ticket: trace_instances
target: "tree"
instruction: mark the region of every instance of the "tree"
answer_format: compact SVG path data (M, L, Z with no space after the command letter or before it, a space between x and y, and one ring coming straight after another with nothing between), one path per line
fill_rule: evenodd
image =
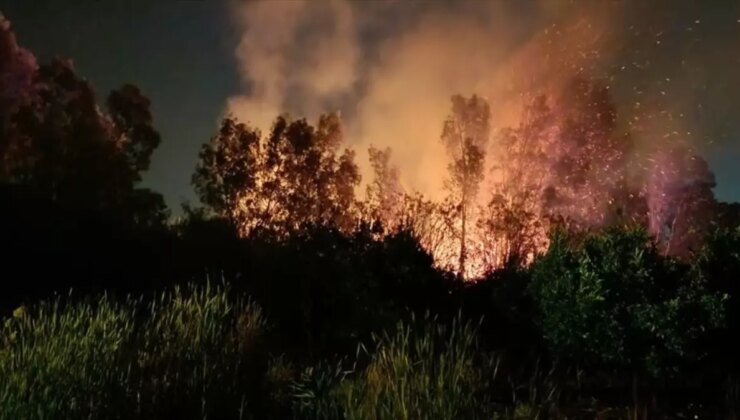
M390 163L391 153L391 148L381 150L371 146L368 150L370 163L373 170L374 177L367 187L366 197L369 215L372 220L382 222L384 230L389 232L395 230L402 222L401 218L405 194L400 183L398 168Z
M716 206L716 210L713 222L716 228L725 229L731 229L729 230L740 228L740 203L735 202L731 203L722 202L718 202Z
M652 156L645 187L648 200L649 218L649 229L659 243L666 255L673 255L685 258L695 252L699 251L705 238L709 234L712 219L719 209L712 190L716 184L714 176L705 160L685 148L674 147L660 150Z
M441 139L446 148L451 161L448 168L449 176L447 186L459 212L460 227L459 236L459 255L458 274L464 277L466 265L468 217L474 206L479 187L484 175L485 154L490 135L490 107L484 99L474 95L468 99L456 94L452 99L452 112L445 122Z
M330 225L349 230L355 223L355 188L360 180L359 170L354 162L354 152L347 148L339 154L339 148L343 140L340 121L336 113L320 116L317 127L310 126L305 119L291 120L287 117L277 117L269 136L263 138L260 131L237 121L231 117L224 119L218 134L202 148L193 183L202 201L217 213L227 216L237 224L244 235L257 229L283 235L293 232L308 224Z
M27 100L31 93L33 85L33 78L38 66L36 59L32 53L18 45L16 38L10 28L10 23L0 12L0 133L4 134L9 122L8 118L18 106ZM0 147L0 156L4 155L4 149ZM0 142L0 146L6 146L6 142Z
M524 263L546 246L546 214L543 207L543 198L548 171L548 155L546 150L554 130L553 114L546 97L541 94L525 105L518 127L503 129L496 138L497 161L492 165L492 177L490 199L479 222L484 241L486 264L489 269L501 267L509 263Z
M488 272L509 265L524 265L531 261L537 253L546 248L546 220L534 209L529 206L529 200L509 200L502 194L494 194L484 209L478 221L478 229L482 236L484 265Z
M721 324L724 300L719 294L707 289L705 283L686 267L662 256L643 229L614 228L577 238L558 231L552 236L549 250L534 263L531 290L540 311L544 337L553 351L561 360L605 367L618 367L633 374L633 392L636 410L644 413L638 392L644 378L662 376L670 373L683 362L697 360L705 356L699 344L707 331Z
M150 110L151 104L149 99L135 85L127 84L118 89L111 92L108 97L107 102L109 117L113 124L114 133L118 146L125 156L129 167L134 173L134 180L139 181L141 172L149 169L150 159L153 152L159 145L161 141L160 135L153 126L153 118Z
M72 286L77 291L109 290L125 292L140 291L162 277L164 252L170 244L170 237L165 227L168 214L162 195L140 186L142 174L148 167L151 155L160 142L160 137L153 125L149 101L138 88L128 85L111 93L107 108L99 103L92 85L77 73L71 61L58 59L39 64L31 52L19 46L7 21L0 17L0 193L3 204L0 214L0 229L6 254L5 271L23 273L25 281L7 284L2 304L34 297L47 297L52 290L66 292Z
M18 46L7 22L0 19L0 54L8 59L0 67L0 78L3 82L0 94L0 182L28 186L57 203L73 208L101 211L135 224L140 220L163 222L167 216L161 196L145 189L138 188L142 172L146 170L152 153L160 143L160 137L153 125L149 100L134 86L128 84L110 94L107 114L102 112L96 101L96 95L90 84L77 74L71 62L58 59L39 66L31 53Z
M483 233L486 258L490 267L500 266L509 261L525 262L547 246L547 233L554 225L563 224L572 229L585 229L623 222L637 222L643 220L646 212L638 184L628 177L632 145L631 136L617 132L617 111L607 86L577 76L557 91L535 96L525 102L518 125L501 130L495 139L497 155L492 167L490 197L484 213L478 222Z
M606 226L622 219L629 209L619 208L621 203L618 199L630 194L626 173L627 159L632 148L632 142L630 136L616 132L617 124L617 110L607 86L581 78L574 78L554 99L554 132L545 148L548 157L547 170L548 175L543 196L545 209L552 215L567 220L577 228Z
M235 222L242 218L241 213L248 213L250 220L249 230L259 224L261 219L266 217L264 208L268 208L270 201L264 197L270 189L271 184L264 180L258 180L258 175L264 172L262 161L262 152L260 142L261 132L230 117L222 121L218 134L211 139L209 144L203 146L200 155L200 159L192 181L201 201L217 214L223 215ZM240 220L240 224L244 229L245 221Z

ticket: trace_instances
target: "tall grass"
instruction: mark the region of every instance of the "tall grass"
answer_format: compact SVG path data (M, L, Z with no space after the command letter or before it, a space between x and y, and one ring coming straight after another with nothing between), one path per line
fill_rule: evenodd
M259 381L261 365L260 338L266 327L265 319L259 307L250 301L230 300L228 287L191 286L162 294L147 304L141 299L128 300L120 304L105 296L92 300L63 304L59 300L28 309L23 308L4 321L0 336L0 419L118 418L204 418L213 417L246 418L252 401L259 401L252 387Z
M350 420L496 418L496 412L515 418L537 417L536 406L523 406L511 411L492 402L499 359L485 355L476 342L477 327L458 318L448 323L429 316L398 324L394 330L373 336L371 347L359 346L354 361L322 362L301 370L283 356L270 357L262 340L268 326L260 307L251 301L232 297L227 286L173 288L146 302L142 297L118 302L107 296L74 302L71 298L17 310L0 328L0 419L184 418L215 419L278 418L294 417L304 419L346 419Z
M204 288L176 289L163 294L149 305L138 348L136 389L140 390L139 406L145 411L140 415L190 417L193 413L210 414L219 417L244 418L248 411L247 402L256 399L258 390L254 389L262 368L260 349L260 338L266 327L265 319L259 306L250 301L237 300L232 303L227 290L208 285Z
M458 319L449 324L427 316L421 322L399 323L394 333L375 336L373 349L366 368L360 371L342 368L342 363L307 372L295 386L296 398L301 416L316 418L377 419L414 419L429 418L438 419L483 418L492 417L492 406L486 403L492 370L482 369L485 360L480 360L475 327Z
M85 418L97 413L107 412L121 402L120 384L128 383L129 370L124 369L125 349L133 336L135 311L131 306L119 305L104 295L98 301L66 306L58 300L52 303L44 303L33 309L18 308L13 317L4 321L0 338L0 417L10 419L53 418Z

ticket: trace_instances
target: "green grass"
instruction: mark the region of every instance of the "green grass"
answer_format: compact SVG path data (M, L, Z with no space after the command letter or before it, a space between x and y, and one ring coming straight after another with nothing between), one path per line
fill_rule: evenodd
M231 301L228 288L210 286L177 288L146 304L140 299L117 303L108 297L66 304L60 302L43 303L32 309L19 308L11 318L5 320L0 335L0 419L116 418L170 418L174 417L201 418L248 418L249 402L257 400L253 385L258 384L261 366L260 339L267 326L260 308L250 301Z
M74 301L71 297L18 310L1 325L0 342L0 419L52 419L159 418L213 419L284 418L352 420L494 418L522 418L539 410L523 404L518 410L494 404L493 393L499 359L485 354L476 342L477 327L458 318L448 323L429 316L398 324L394 330L374 336L370 347L359 346L353 361L344 358L332 363L324 361L304 368L281 355L269 354L265 334L270 329L261 308L249 299L236 299L226 286L174 288L150 300L139 298L118 302L108 296Z
M364 369L346 368L340 363L308 369L295 386L297 409L303 418L342 418L355 420L376 419L422 419L492 418L493 406L488 403L487 391L495 376L495 370L489 369L491 359L481 359L476 337L476 329L473 325L456 320L449 324L427 317L417 322L413 321L409 324L399 323L394 333L375 336L374 348Z
M16 310L13 318L5 320L0 337L0 417L10 419L41 418L85 418L97 413L107 412L123 397L116 388L128 382L129 370L121 368L125 365L125 349L133 337L135 312L131 307L116 304L105 296L94 303L86 303L64 307L58 302L42 304L30 312L23 308Z

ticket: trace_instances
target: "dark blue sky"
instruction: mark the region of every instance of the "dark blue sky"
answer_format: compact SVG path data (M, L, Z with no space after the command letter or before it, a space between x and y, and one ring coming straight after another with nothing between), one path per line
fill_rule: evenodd
M228 14L228 2L219 0L174 0L170 1L138 0L0 0L0 10L11 22L19 42L44 61L56 55L73 59L80 74L92 82L101 98L110 90L124 83L132 83L141 87L152 100L155 122L162 135L162 144L155 153L150 171L145 177L146 185L164 194L168 204L177 212L181 200L194 198L190 182L200 146L214 133L219 117L223 114L227 98L242 90L234 53L239 37ZM721 200L740 202L740 133L725 132L721 143L706 147L703 151L716 175L718 183L716 193ZM732 113L740 118L740 109ZM740 84L739 76L734 85Z

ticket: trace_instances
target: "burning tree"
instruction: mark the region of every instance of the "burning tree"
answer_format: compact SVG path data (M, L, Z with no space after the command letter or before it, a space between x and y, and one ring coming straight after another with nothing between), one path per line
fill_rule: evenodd
M498 157L492 168L491 197L479 221L484 249L485 266L491 269L507 263L524 262L546 245L546 224L542 200L548 173L547 169L548 157L546 148L553 135L553 113L547 102L547 97L541 95L536 97L524 107L519 125L514 128L504 128L496 138L495 145Z
M668 149L660 150L651 157L645 187L649 212L649 230L661 246L664 254L685 257L700 249L709 231L713 216L719 209L712 190L717 183L705 160L680 146Z
M385 231L394 231L401 223L405 194L400 182L398 168L390 163L391 153L391 148L381 150L371 146L368 151L370 163L374 174L373 179L368 185L366 191L366 204L369 217L375 221L380 221Z
M391 150L369 149L370 164L374 175L367 187L365 203L355 201L355 188L360 181L352 150L340 150L343 132L337 115L323 115L315 127L302 120L279 117L266 137L257 129L226 117L218 134L201 150L199 166L193 182L203 202L238 225L244 235L258 228L282 235L296 231L306 224L323 224L349 231L355 226L359 215L380 223L382 235L409 229L435 260L437 266L456 271L459 276L467 278L510 264L527 264L548 247L548 233L555 225L578 231L625 223L645 225L663 247L666 254L684 255L699 246L716 211L712 190L714 180L705 163L698 157L670 149L660 149L645 167L633 145L632 134L619 131L617 112L607 85L578 77L553 94L533 96L525 105L518 125L499 131L491 148L496 158L486 174L486 154L492 128L489 104L480 97L452 96L452 111L444 123L441 137L450 161L445 185L449 194L443 202L434 202L418 194L404 191L397 168L391 164ZM484 176L488 174L486 206L479 206L478 198Z
M620 198L629 194L626 169L632 147L630 135L617 133L617 111L607 87L581 78L576 78L566 86L555 100L554 108L556 124L554 134L546 146L548 175L543 198L546 211L551 215L564 219L578 228L608 226L629 210L620 208Z
M229 218L238 225L243 234L259 229L282 235L296 230L306 224L319 224L348 229L354 225L356 208L355 189L360 180L359 171L354 161L354 153L351 149L339 150L343 139L340 121L336 114L328 114L320 117L316 127L311 126L305 119L291 120L287 117L278 117L268 137L263 137L259 130L229 117L223 120L219 133L203 146L193 182L201 200L216 212Z
M486 264L491 269L509 262L525 262L547 246L547 232L552 223L563 223L575 229L581 229L609 225L624 215L635 211L628 197L637 195L629 185L626 168L632 145L630 136L616 134L616 110L607 87L577 77L555 95L537 95L525 104L519 123L516 127L503 129L496 138L496 161L492 167L491 196L478 223L482 231Z
M498 139L500 156L494 169L493 197L482 220L488 237L497 246L490 253L503 259L525 243L530 249L545 248L526 238L542 238L551 223L556 221L576 230L602 227L622 223L637 223L645 226L661 246L664 254L685 257L700 247L718 210L712 190L715 185L714 177L705 161L685 148L665 145L660 146L643 160L634 148L631 134L618 132L617 112L607 87L578 77L552 99L537 97L525 108L518 128L504 130Z
M468 99L456 94L452 99L452 113L445 122L441 139L446 148L451 161L448 168L449 176L446 185L450 193L450 199L455 205L455 209L460 222L458 234L459 242L459 253L458 274L462 276L466 271L468 219L474 207L480 184L484 176L485 151L490 137L490 107L485 100L475 95Z

